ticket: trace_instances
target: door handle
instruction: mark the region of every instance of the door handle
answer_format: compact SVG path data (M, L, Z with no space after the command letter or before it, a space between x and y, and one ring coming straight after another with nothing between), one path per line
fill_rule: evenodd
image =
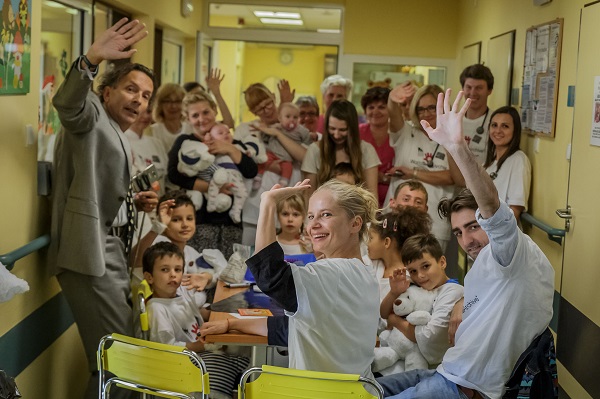
M569 206L568 205L566 209L557 209L556 212L557 216L564 219L572 219L571 211L571 207Z

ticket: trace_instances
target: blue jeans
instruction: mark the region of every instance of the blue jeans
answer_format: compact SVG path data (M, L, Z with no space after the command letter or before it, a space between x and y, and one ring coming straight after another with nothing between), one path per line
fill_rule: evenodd
M434 370L411 370L407 372L400 373L378 378L377 381L383 387L386 398L397 399L467 399L467 396L457 388L456 384L448 380Z

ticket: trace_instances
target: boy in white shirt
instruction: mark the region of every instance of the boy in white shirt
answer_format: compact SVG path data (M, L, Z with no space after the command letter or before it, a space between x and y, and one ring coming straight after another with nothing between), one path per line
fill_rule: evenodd
M211 352L207 351L204 344L198 339L200 327L203 323L203 318L200 313L200 309L206 300L205 292L192 292L181 288L184 268L184 260L183 253L177 245L169 242L161 242L152 246L145 251L143 258L143 265L144 277L152 288L153 292L148 302L148 312L150 324L150 340L171 345L182 346L199 353L204 362L211 377L211 393L208 397L217 399L231 398L231 393L237 382L237 376L248 366L248 358L231 356L215 351Z

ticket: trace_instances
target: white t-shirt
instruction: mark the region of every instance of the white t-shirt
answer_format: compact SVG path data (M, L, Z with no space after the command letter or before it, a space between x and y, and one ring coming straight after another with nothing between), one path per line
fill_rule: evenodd
M278 241L278 242L282 249L285 255L294 255L303 254L304 252L300 244L284 244Z
M520 150L518 150L504 161L499 171L497 171L497 161L495 161L485 170L490 174L497 172L497 177L493 180L498 192L499 198L504 201L509 205L525 207L525 211L527 211L531 180L531 165L526 154Z
M440 363L445 353L449 347L448 338L448 325L451 311L458 300L463 297L463 286L459 284L451 282L446 283L435 289L436 297L433 304L432 313L432 317L428 324L415 327L415 334L418 346L421 352L430 366L436 365Z
M449 169L447 155L443 147L430 139L419 129L407 123L398 133L390 133L390 144L395 150L395 159L394 166L404 166L432 171L443 171ZM450 225L447 220L441 218L437 211L439 201L444 197L452 197L454 185L444 186L433 185L422 182L428 193L428 213L432 220L432 232L439 240L447 242L450 238ZM407 179L392 177L384 203L388 204L398 186L402 183L412 178L412 176L405 176Z
M504 386L518 358L534 339L545 330L551 320L554 289L554 271L549 261L537 245L526 235L521 232L509 207L502 200L500 207L492 217L484 220L477 210L476 219L488 235L490 244L483 248L465 278L463 319L456 333L455 346L447 350L437 371L454 383L479 391L492 398L503 396Z
M158 122L150 125L152 136L159 140L162 144L165 151L168 154L173 146L174 142L176 141L177 137L183 134L189 134L193 133L193 128L186 122L182 122L182 125L180 131L174 134L167 129L163 123Z
M372 376L370 367L374 357L379 309L378 284L361 260L336 258L320 260L302 267L291 265L298 304L296 313L286 312L289 317L288 347L290 356L289 363L290 368L331 372L358 374L365 376Z
M474 119L463 118L463 131L465 138L469 144L469 148L476 157L479 164L484 165L486 158L486 154L489 135L489 125L491 118L491 111L489 111L478 118ZM478 127L483 129L482 133L477 133Z
M304 160L301 167L301 172L312 174L316 174L321 166L321 161L319 143L315 142L308 147ZM366 170L380 165L381 163L377 154L373 146L367 142L361 141L362 164L363 170Z
M203 320L199 310L206 301L206 294L203 292L192 292L179 287L177 291L177 297L173 298L153 298L148 301L148 315L150 323L150 340L156 342L185 347L187 342L195 342L199 331L199 327L203 324Z

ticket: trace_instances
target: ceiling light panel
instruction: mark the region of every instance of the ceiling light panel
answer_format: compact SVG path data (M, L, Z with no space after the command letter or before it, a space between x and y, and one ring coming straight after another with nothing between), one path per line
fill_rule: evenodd
M260 20L263 24L267 24L288 25L295 25L299 26L303 25L303 21L301 20L290 19L270 18L260 18Z
M255 11L253 12L256 17L269 17L273 18L294 19L300 19L301 17L302 16L298 13L288 12L283 12L263 11Z

